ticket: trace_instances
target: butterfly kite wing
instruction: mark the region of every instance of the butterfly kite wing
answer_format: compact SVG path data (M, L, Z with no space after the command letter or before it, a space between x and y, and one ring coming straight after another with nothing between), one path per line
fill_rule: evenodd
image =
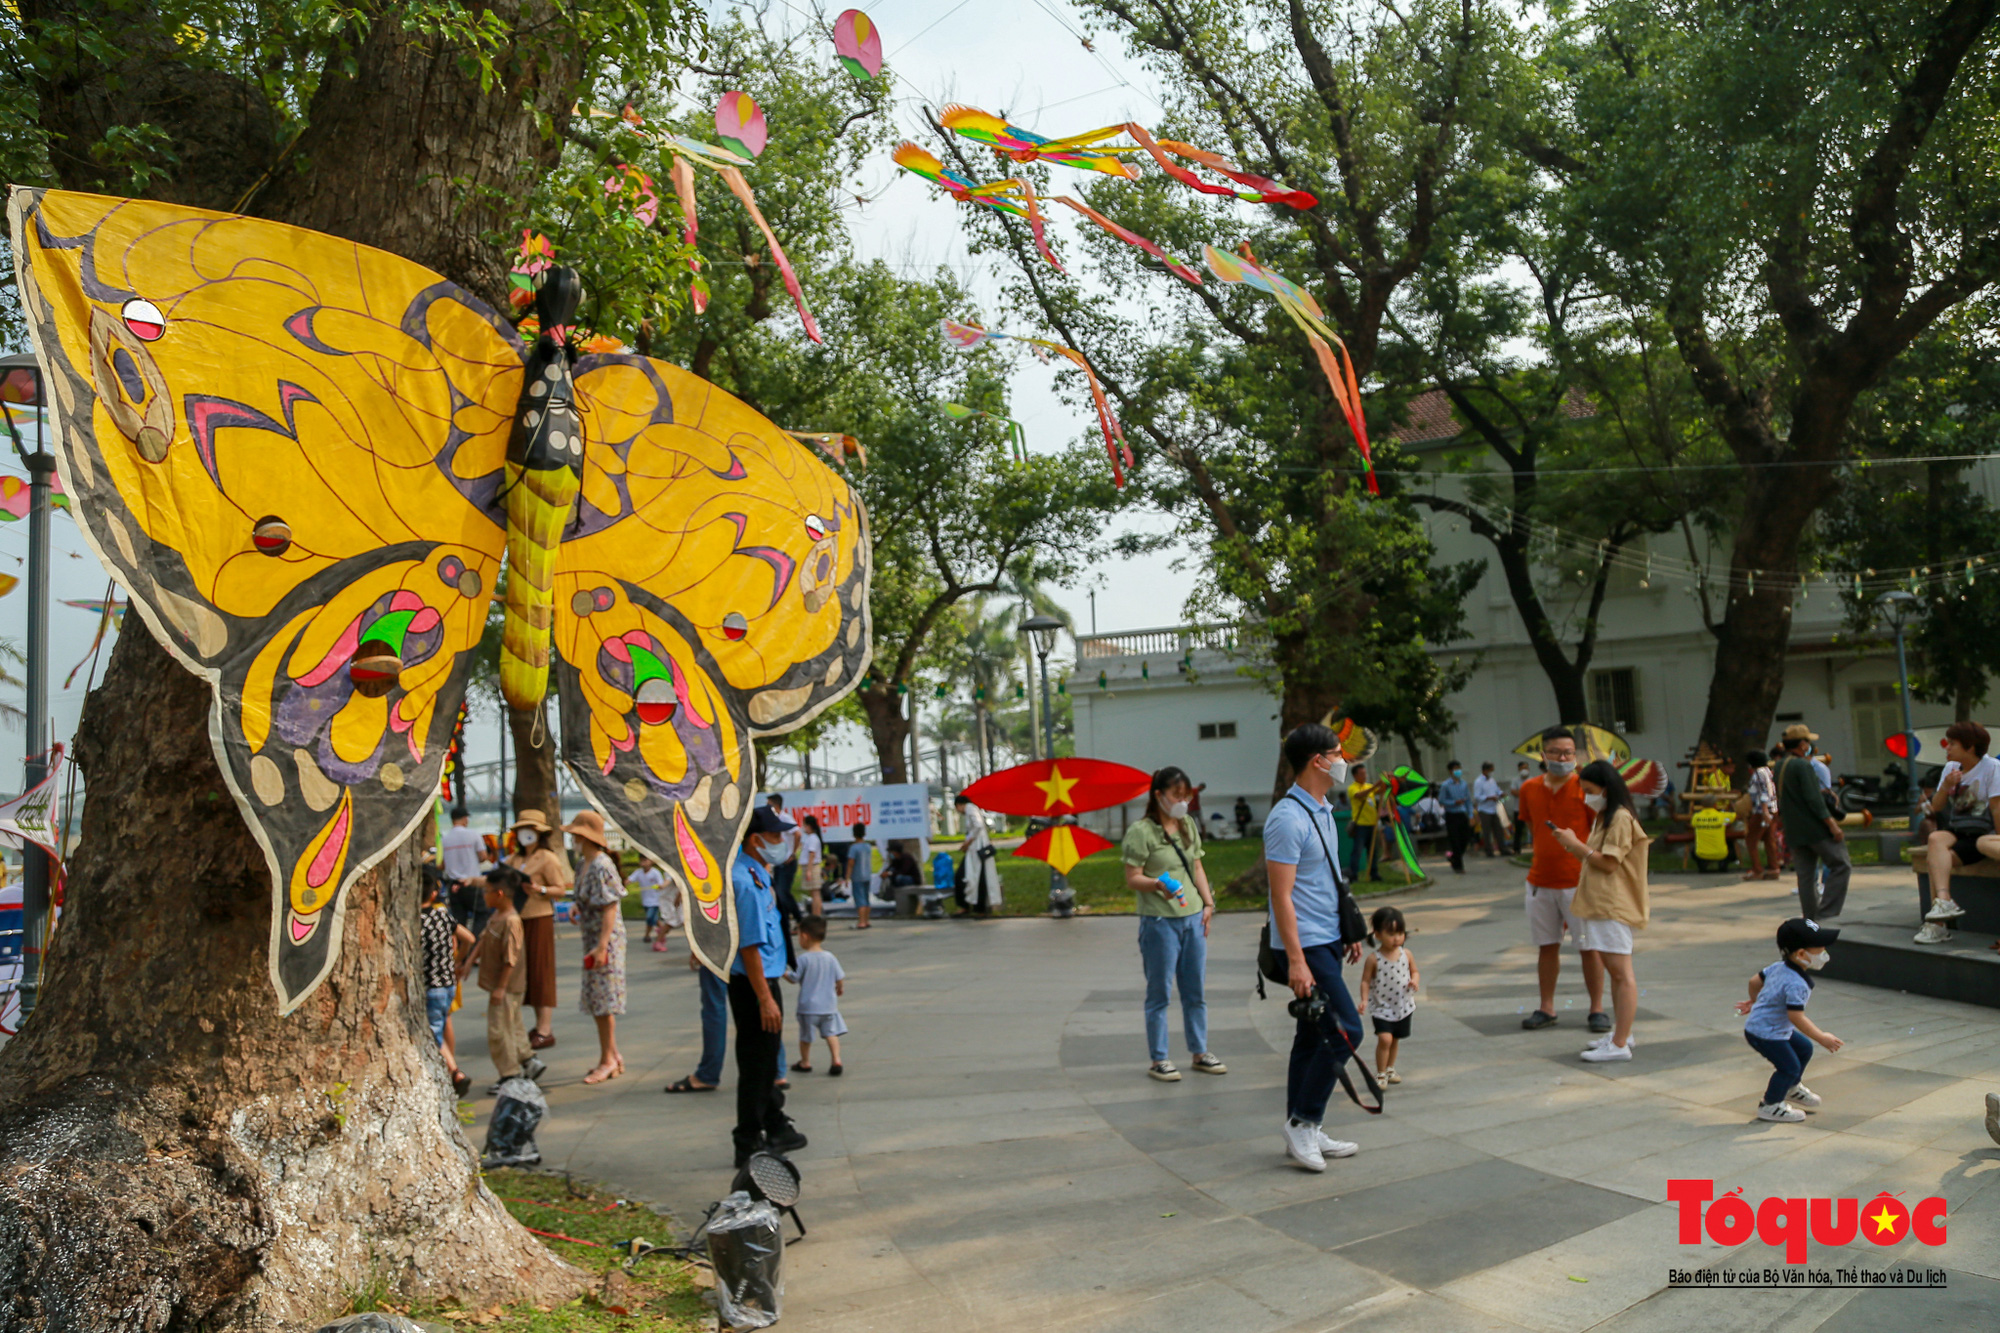
M519 344L487 308L434 273L385 253L283 225L148 202L16 188L8 206L20 290L57 413L57 463L85 537L162 644L215 690L210 732L221 769L273 872L272 980L287 1013L322 981L337 955L347 892L358 876L389 853L429 810L499 565L503 536L494 505L520 381Z
M735 398L675 366L623 353L580 360L575 382L588 450L578 517L561 550L555 588L564 756L594 803L687 889L691 945L711 969L726 970L737 941L729 872L756 792L753 737L783 733L803 724L855 687L870 652L867 514L846 481L803 445Z

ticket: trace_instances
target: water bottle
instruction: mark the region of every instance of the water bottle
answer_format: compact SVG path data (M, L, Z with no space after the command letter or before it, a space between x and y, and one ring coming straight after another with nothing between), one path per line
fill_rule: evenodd
M1185 887L1170 874L1162 874L1159 878L1160 882L1168 891L1171 900L1177 908L1186 908L1187 900Z

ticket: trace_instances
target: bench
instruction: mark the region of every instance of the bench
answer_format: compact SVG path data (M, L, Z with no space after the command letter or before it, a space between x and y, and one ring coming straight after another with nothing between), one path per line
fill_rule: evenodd
M1952 871L1951 877L1952 897L1966 913L1950 924L1956 929L2000 936L2000 862L1987 859ZM1922 858L1913 863L1918 891L1919 920L1931 909L1932 895L1929 871Z

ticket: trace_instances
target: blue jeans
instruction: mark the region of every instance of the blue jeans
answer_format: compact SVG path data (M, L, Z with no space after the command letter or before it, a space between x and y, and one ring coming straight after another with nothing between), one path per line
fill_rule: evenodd
M1784 1102L1791 1089L1801 1083L1803 1073L1813 1054L1812 1042L1802 1033L1794 1030L1788 1040L1764 1038L1745 1032L1745 1040L1775 1067L1761 1104L1770 1105Z
M1151 1059L1156 1062L1168 1059L1168 1010L1170 982L1179 988L1186 1045L1190 1056L1207 1052L1207 1018L1205 998L1206 940L1202 932L1200 914L1181 918L1141 915L1138 938L1146 979L1145 1026Z
M1302 1122L1321 1124L1341 1064L1357 1051L1363 1033L1360 1017L1342 978L1340 946L1327 944L1306 947L1303 952L1309 971L1330 1002L1319 1026L1298 1019L1288 1068L1287 1091L1288 1115Z
M699 972L701 997L702 1053L694 1075L695 1080L710 1085L719 1084L727 1048L729 1005L727 983L704 967Z
M435 1039L441 1048L444 1043L444 1028L451 1011L455 987L442 987L426 989L426 1003L428 1022Z

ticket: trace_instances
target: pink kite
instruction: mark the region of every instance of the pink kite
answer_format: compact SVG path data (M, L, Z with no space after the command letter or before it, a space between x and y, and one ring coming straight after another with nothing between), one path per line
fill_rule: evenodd
M843 12L836 18L833 29L834 47L843 67L855 78L866 81L879 76L883 59L879 30L867 16L859 10L850 9Z
M721 145L741 155L755 157L761 154L768 140L768 130L764 111L746 92L732 91L724 94L715 111L714 120L716 131Z

